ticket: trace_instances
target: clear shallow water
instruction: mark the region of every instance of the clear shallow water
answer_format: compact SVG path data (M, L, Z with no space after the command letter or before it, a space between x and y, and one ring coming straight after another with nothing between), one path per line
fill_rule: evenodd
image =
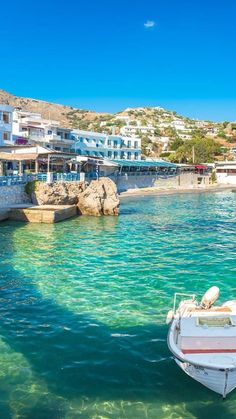
M202 293L210 286L215 284L221 287L221 301L236 297L236 246L236 194L226 193L139 197L122 200L121 217L88 218L82 217L54 225L46 225L11 223L0 224L0 418L7 418L136 418L174 419L181 418L236 418L236 390L223 403L221 398L183 374L172 359L166 345L167 328L165 324L166 311L172 306L172 296L175 291Z

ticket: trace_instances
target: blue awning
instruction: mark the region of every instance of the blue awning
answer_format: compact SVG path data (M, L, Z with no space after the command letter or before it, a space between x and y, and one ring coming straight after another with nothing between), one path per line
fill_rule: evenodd
M136 160L135 160L116 159L111 161L123 167L134 167L139 168L160 167L173 168L173 169L178 167L176 164L168 162L163 160L159 161Z

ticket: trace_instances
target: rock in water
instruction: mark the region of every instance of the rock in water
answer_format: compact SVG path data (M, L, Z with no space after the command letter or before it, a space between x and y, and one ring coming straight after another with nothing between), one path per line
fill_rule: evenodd
M36 182L35 189L31 196L32 202L36 205L72 205L78 203L78 198L79 194L83 192L87 185L83 182L58 182L52 183Z
M117 192L117 188L114 182L109 178L103 177L98 180L93 180L85 190L85 191L80 194L79 193L78 208L81 214L86 215L100 216L103 215L119 215L119 198Z

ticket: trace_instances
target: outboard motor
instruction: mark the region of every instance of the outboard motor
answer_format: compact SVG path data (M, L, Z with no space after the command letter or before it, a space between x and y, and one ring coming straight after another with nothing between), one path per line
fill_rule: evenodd
M220 291L218 287L216 286L212 286L214 287L209 288L202 298L200 305L200 307L204 309L208 309L211 308L211 307L218 298L220 293Z

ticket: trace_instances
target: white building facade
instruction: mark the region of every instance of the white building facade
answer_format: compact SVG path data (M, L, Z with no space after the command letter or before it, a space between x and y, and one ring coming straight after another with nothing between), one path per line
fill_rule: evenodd
M235 185L236 187L236 161L227 161L223 162L217 163L216 168L216 174L218 184Z
M141 139L137 138L133 138L115 135L108 135L104 133L99 133L95 132L78 130L76 129L71 132L71 139L73 139L74 143L71 150L80 155L98 157L113 159L141 160Z
M11 106L0 104L0 145L3 145L7 143L7 142L11 142L12 138L12 119L13 109Z
M149 125L143 126L137 123L137 125L127 125L123 126L120 130L121 134L125 136L136 137L138 132L143 135L150 135L154 136L155 132L155 127L154 127L151 125Z
M70 137L71 130L64 128L60 128L58 121L49 120L42 118L41 114L28 112L16 109L13 113L13 138L16 144L21 145L26 144L39 144L50 149L54 149L58 151L69 152L73 142Z

